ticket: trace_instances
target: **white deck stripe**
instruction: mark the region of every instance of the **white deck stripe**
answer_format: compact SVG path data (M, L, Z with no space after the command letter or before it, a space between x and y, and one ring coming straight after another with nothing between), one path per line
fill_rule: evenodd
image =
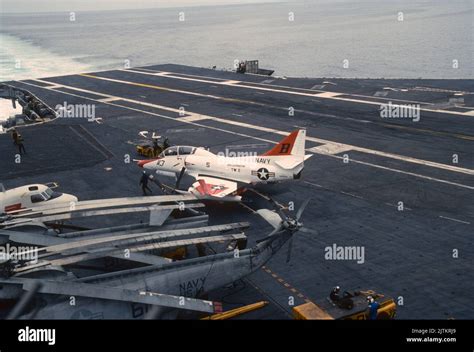
M472 190L474 190L474 186L471 186L445 180L414 173L387 167L367 162L351 159L350 162L356 163L381 169L425 179L455 186ZM217 118L210 116L192 113L188 111L186 114L196 116L205 116L210 119L217 121L224 122L228 124L241 126L282 135L288 135L287 132L277 130L260 126L245 124L239 122ZM182 120L183 122L209 129L212 129L244 137L263 141L271 143L275 143L274 141L237 132L211 126L204 125L191 121ZM158 105L120 97L115 97L124 101L146 106L147 106L179 113L180 110ZM109 102L102 102L104 104L115 106L139 112L172 120L176 120L175 118L168 116L139 109L129 107ZM100 101L101 100L73 94L68 92L63 92L26 82L20 82L22 83L44 89L55 91L64 94L78 97L89 100L101 102ZM113 97L111 95L74 87L71 86L63 85L63 87L73 90L101 96ZM332 157L342 159L342 157L329 154L323 154ZM466 171L473 172L474 170L466 169L461 169ZM312 137L307 137L310 141L311 139L320 140ZM352 147L356 150L361 148L356 147ZM34 80L41 82L46 82L48 81ZM382 153L384 152L373 151L373 152ZM402 161L404 157L399 156ZM441 164L439 164L445 166L447 165Z
M52 85L48 85L48 88L55 89L60 88L63 86L59 84L50 84Z
M330 155L338 154L342 152L348 151L353 149L352 146L342 144L334 143L329 143L323 145L307 149L308 151L319 154L332 154Z
M281 85L275 84L269 84L275 81L278 77L274 77L273 79L261 81L262 82L254 82L252 83L267 86L288 89L292 89L296 91L313 92L323 92L321 93L328 92L321 89L305 88L290 86ZM342 94L349 95L354 97L371 98L376 98L394 101L397 101L409 103L429 105L437 105L437 103L433 103L421 101L403 99L387 98L382 97L370 96L361 94L339 93ZM206 78L214 80L225 81L229 79L208 76L188 74L177 72L166 72L166 74L175 75L177 74L181 76L197 78L201 79ZM153 74L158 72L164 72L165 71L154 70L141 67L136 68L146 72L138 72L143 73ZM449 92L453 93L474 94L474 92L464 91L452 91L439 89L438 91ZM323 81L322 84L317 84L313 87L324 85L336 85L338 84L328 81ZM390 89L394 91L406 91L409 89L397 88L393 88L387 87L383 89ZM474 107L459 106L459 108L466 109L471 109ZM129 71L133 72L135 70L133 69L120 69L123 71ZM99 71L94 73L105 72L103 71ZM246 81L239 81L243 83L246 83ZM418 86L413 90L417 90ZM174 76L170 78L176 78Z
M438 216L441 218L449 220L460 223L466 224L470 224L470 222L465 221L453 218L442 216Z
M359 147L318 138L311 137L307 137L307 140L328 145L337 145L337 148L343 148L346 150L351 150L374 155L417 164L466 174L470 175L474 175L474 170L459 167L435 162L415 158L396 154L379 151L367 148ZM209 116L205 118L224 123L257 130L273 133L275 133L286 136L288 132L281 131L274 129L221 118ZM63 87L88 93L92 93L98 95L102 95L111 98L117 98L142 105L158 108L179 113L180 110L155 104L147 103L130 99L117 97L107 94L100 93L78 88L63 85ZM320 154L327 154L322 150L317 149L313 152ZM204 116L187 111L187 115L194 115ZM207 96L209 95L197 93L192 93L196 95ZM124 83L133 85L133 82L121 81ZM37 81L44 83L48 83L48 81L38 80ZM107 79L105 80L119 81L121 80ZM102 77L97 78L102 80Z
M110 97L102 99L97 99L101 102L110 102L120 100L120 98L114 97Z
M337 144L344 145L347 150L352 150L364 153L385 157L421 165L462 173L470 175L474 175L474 170L425 160L374 150L367 148L359 147L327 140L311 137L307 137L307 140L325 144ZM175 89L170 89L152 85L139 83L108 78L84 75L85 77L131 85L135 85L140 86L161 89L174 92L189 94L204 97L211 97L215 99L223 100L224 98L211 95L192 92L183 91ZM214 120L224 123L236 125L243 127L281 134L282 135L287 135L289 133L273 129L257 126L250 124L213 117L208 117ZM176 112L176 109L174 109L155 105L155 107L159 107L163 109ZM141 103L148 106L152 106L155 104Z
M403 161L427 166L470 175L474 175L474 170L439 163L415 158L394 154L346 144L339 143L323 139L307 136L305 140L326 144L326 148L331 149L337 149L338 148L348 150L352 150L364 153L380 156ZM289 134L288 132L281 131L271 128L264 127L220 118L212 117L212 120L220 122L247 128L254 129L266 132L274 133L285 136ZM327 154L324 150L316 149L318 147L308 149L306 150L321 154ZM330 145L334 145L334 147L329 147Z
M177 120L185 122L201 121L202 120L209 119L209 117L205 115L202 115L195 114L191 115L182 117L175 119Z
M323 93L319 93L314 95L315 97L328 98L335 97L341 95L343 95L343 93L327 92Z
M284 89L277 89L275 85L274 88L270 88L251 85L246 85L244 81L217 81L200 78L195 78L179 76L176 76L171 73L167 72L165 77L176 79L192 81L212 84L225 85L235 87L242 88L288 94L320 98L325 99L331 99L356 103L381 106L383 103L376 101L357 99L354 98L340 97L342 95L365 98L371 99L375 97L346 93L342 93L326 91L320 91L317 94ZM454 111L439 109L420 108L420 111L424 111L464 116L471 116L469 113ZM426 105L435 105L432 103L424 102L420 102L405 100L376 97L378 99L383 99L389 101L404 101L408 103L416 103ZM123 71L147 75L158 75L156 74L128 69ZM287 87L290 89L294 89L294 87Z

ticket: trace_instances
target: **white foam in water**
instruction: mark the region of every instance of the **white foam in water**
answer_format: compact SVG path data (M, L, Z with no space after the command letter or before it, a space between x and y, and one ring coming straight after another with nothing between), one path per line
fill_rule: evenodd
M48 50L35 45L30 42L20 39L10 35L0 34L0 63L1 67L0 74L0 81L5 81L38 78L63 75L89 71L92 70L90 66L82 64L74 60L74 58L58 55Z

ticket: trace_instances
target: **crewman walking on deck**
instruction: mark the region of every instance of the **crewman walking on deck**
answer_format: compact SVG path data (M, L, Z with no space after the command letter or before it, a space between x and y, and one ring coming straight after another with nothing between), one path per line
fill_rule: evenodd
M158 138L153 138L152 146L153 148L153 157L157 157L158 156L160 152L160 148L158 144Z
M12 139L14 144L16 145L16 142L18 137L18 133L14 127L12 130Z
M147 189L150 193L150 194L152 193L151 189L148 187L148 183L149 177L145 171L142 174L139 184L140 184L143 192L143 195L146 196L147 194Z
M18 147L20 155L21 154L26 154L26 150L23 143L23 137L19 134L15 128L13 128L12 133L12 137L14 145L15 145Z

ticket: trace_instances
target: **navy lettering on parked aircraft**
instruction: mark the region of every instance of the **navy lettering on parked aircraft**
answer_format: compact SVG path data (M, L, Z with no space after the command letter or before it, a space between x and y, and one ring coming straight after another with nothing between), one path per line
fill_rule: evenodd
M195 297L198 296L204 292L204 289L205 277L200 277L202 278L195 279L182 283L180 283L179 287L181 296L191 297Z
M256 158L256 161L257 163L270 164L270 159L264 158Z

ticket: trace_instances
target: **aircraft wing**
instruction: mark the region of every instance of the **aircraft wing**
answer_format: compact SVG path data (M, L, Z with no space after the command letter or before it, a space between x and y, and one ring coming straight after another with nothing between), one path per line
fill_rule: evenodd
M196 177L197 181L190 187L188 191L194 194L199 198L218 198L223 199L230 195L238 189L237 182L223 179L215 177L201 176ZM231 199L240 200L240 197L233 197Z
M218 313L222 312L222 303L186 297L172 295L153 292L116 287L100 286L101 285L80 282L66 281L37 280L31 279L14 279L0 280L0 283L18 285L22 285L23 290L33 292L48 294L72 296L77 296L100 299L148 304L180 309L184 309L210 313Z

